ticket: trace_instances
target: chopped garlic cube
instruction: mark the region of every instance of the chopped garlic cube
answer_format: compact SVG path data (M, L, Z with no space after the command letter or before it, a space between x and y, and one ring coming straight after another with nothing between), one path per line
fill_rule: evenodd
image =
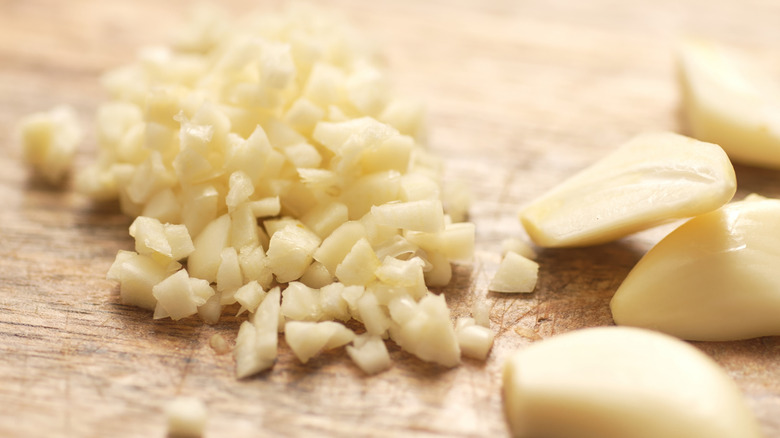
M476 231L473 223L461 222L462 223L447 224L443 230L433 233L411 232L405 233L406 238L412 243L419 245L423 250L442 253L449 260L470 261L474 253L475 235Z
M190 273L193 277L201 278L216 283L218 270L221 263L221 258L222 250L228 246L231 226L231 220L229 215L225 214L209 223L203 230L194 240L194 244L195 250L189 255L187 263L188 269Z
M505 256L501 262L497 271L490 283L488 289L495 292L512 293L529 293L534 291L537 282L539 265L534 261L526 258L516 253L510 251Z
M278 333L280 308L281 292L279 288L275 287L266 295L253 317L252 321L246 321L241 324L237 338L234 353L236 360L236 374L239 379L261 372L271 367L275 363L277 355Z
M330 321L316 322L288 321L285 325L285 340L299 360L303 363L307 363L309 359L317 354L322 350L326 350L336 348L345 345L353 340L355 335L350 329L336 322Z
M288 282L300 278L312 261L312 256L321 243L320 238L315 234L302 226L288 226L272 234L267 253L267 264L279 282Z
M336 268L335 275L338 280L347 285L364 285L370 283L375 277L375 272L380 264L370 244L365 238L361 238L354 245Z
M220 333L216 333L209 338L209 345L217 355L225 354L231 351L230 346L225 338Z
M164 279L152 288L153 295L157 300L155 311L156 317L169 317L174 320L177 320L197 313L197 307L204 304L209 297L204 297L194 293L190 279L186 270L182 269Z
M235 302L234 294L243 284L243 276L241 272L237 253L234 247L225 247L220 254L220 264L218 268L216 278L217 290L222 293L222 304L231 304Z
M444 222L443 207L440 200L431 200L426 199L417 201L387 203L382 205L372 206L371 213L378 224L406 230L427 232L432 233L440 231L444 228Z
M396 341L403 348L423 360L436 363L448 367L453 367L459 364L461 352L456 334L450 317L450 313L443 295L436 295L428 293L417 305L413 314L406 322L401 325Z
M123 303L151 310L156 308L157 300L153 294L153 287L174 272L179 269L181 265L175 262L162 264L146 255L133 253L132 255L118 254L116 263L121 263L117 268L112 267L112 272L118 272L120 285L120 297Z
M34 171L43 176L50 184L58 184L69 169L78 144L82 137L81 129L77 121L75 110L68 106L58 106L48 111L32 114L21 121L21 138L25 162L32 167Z
M518 238L509 238L501 241L501 248L502 256L504 256L509 252L513 252L518 254L528 259L535 260L537 257L535 250L526 242Z
M247 310L253 314L264 298L266 293L257 281L250 281L242 286L234 293L233 298L242 306L240 311Z
M282 294L281 314L288 319L299 321L317 321L321 319L322 315L322 310L319 303L318 291L315 290L299 282L291 282Z
M166 410L168 436L194 438L202 436L207 420L207 410L205 404L199 399L191 397L177 397L166 405L165 412Z
M481 360L485 360L492 346L495 335L489 328L477 324L473 318L459 318L456 324L455 328L461 353L465 356Z
M362 238L366 238L366 233L365 228L361 222L353 221L348 221L343 223L331 232L322 242L313 255L313 258L324 265L331 274L335 274L336 268L343 260L357 242Z
M300 278L299 281L308 286L317 289L324 287L333 283L334 279L333 277L324 265L316 261L314 261L308 266L306 270Z
M357 302L357 309L362 320L366 328L367 333L379 336L383 336L390 327L391 320L385 307L380 305L376 297L373 293L364 293Z
M348 304L343 295L346 288L342 283L334 282L322 287L319 291L319 305L323 318L334 320L339 320L345 322L352 318L351 317ZM356 288L356 286L351 286L351 288Z
M264 289L270 288L273 281L273 273L267 265L267 258L265 252L261 246L250 248L243 248L238 255L238 259L241 271L243 275L243 284L253 281L257 281Z
M441 253L432 251L425 254L426 261L429 267L424 272L425 283L429 286L446 286L450 281L452 277L452 268L449 259Z
M392 364L387 348L381 337L367 334L363 334L355 337L351 344L346 347L347 353L356 365L367 374L376 374L389 368Z

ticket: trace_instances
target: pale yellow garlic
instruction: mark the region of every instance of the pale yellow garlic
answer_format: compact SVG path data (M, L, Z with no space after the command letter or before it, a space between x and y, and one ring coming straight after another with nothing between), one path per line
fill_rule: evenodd
M242 306L239 312L239 314L246 310L253 314L265 297L266 293L257 281L251 281L238 288L233 295L233 299Z
M217 279L217 274L221 261L221 252L229 243L229 234L231 226L230 216L225 214L209 223L203 230L194 240L194 250L189 256L187 262L188 270L193 277L201 278L215 283Z
M370 244L365 238L361 238L355 243L335 270L335 276L338 280L346 285L365 285L370 283L375 277L375 271L381 265Z
M319 307L322 314L323 318L331 320L339 320L344 322L348 321L351 317L348 304L343 295L346 288L361 290L360 286L346 286L341 283L335 282L327 285L319 289Z
M197 312L202 321L208 324L214 324L218 323L224 306L221 303L221 293L216 291L203 305L198 307Z
M202 437L208 417L206 405L199 399L191 397L177 397L171 401L165 406L165 410L167 421L167 432L169 437L192 438Z
M48 111L36 113L28 116L20 122L20 132L24 161L38 174L51 184L59 184L70 167L78 145L82 137L81 129L78 123L75 110L68 106L58 106Z
M521 213L520 218L531 239L539 246L550 247L585 246L608 242L673 219L696 216L716 209L730 200L736 191L736 181L733 168L724 151L718 146L671 133L660 132L640 134L597 162L569 178L527 206Z
M780 257L780 200L756 197L733 203L713 212L691 219L664 238L639 261L615 293L610 304L614 320L617 324L653 328L684 339L718 341L780 335L780 279L776 273Z
M443 295L438 296L429 293L415 306L408 318L400 327L397 336L394 340L403 348L423 360L436 363L448 367L454 367L460 363L460 349L455 331L450 318L450 314Z
M510 251L506 253L488 287L490 291L506 293L529 293L534 291L538 278L538 273L539 265L534 261L526 258L516 253Z
M415 145L413 138L402 136L393 136L378 143L363 151L360 156L360 167L363 173L368 174L379 172L394 171L404 173L409 170ZM399 197L402 199L406 198L402 192Z
M265 289L269 289L273 281L273 273L267 265L267 258L261 245L253 248L244 248L238 253L238 258L240 269L243 275L243 281L245 284L252 281L256 281Z
M398 200L400 189L400 173L395 170L388 171L365 175L358 178L349 186L344 188L340 197L340 201L348 207L350 220L359 220L371 211L371 207Z
M409 344L420 357L451 365L459 354L445 301L417 304L428 292L427 286L444 286L452 277L452 260L470 260L473 249L473 226L451 226L440 200L441 161L424 150L421 106L389 95L384 71L353 36L338 38L340 27L320 28L320 11L273 17L277 25L234 26L215 14L202 16L174 46L143 49L135 64L107 73L103 82L113 101L100 108L98 134L101 157L82 177L78 186L99 198L118 197L123 213L143 217L133 231L140 254L120 252L108 276L120 281L123 301L156 309L155 317L197 315L209 324L217 323L224 308L239 302L239 313L249 310L250 322L242 325L236 347L237 375L242 378L271 366L276 356L275 332L284 328L285 321L356 320L376 335L414 338L390 317L390 302L403 303L413 310L407 319L431 333L421 345ZM386 368L390 361L380 338L353 345L370 369ZM283 301L277 291L275 320L269 319L272 293L263 292L278 283L285 289ZM186 264L187 282L183 272L162 283L182 267L174 259ZM419 242L405 239L404 233L420 233ZM158 283L164 307L151 292ZM434 338L443 334L444 342L435 346ZM182 304L172 301L181 294Z
M260 243L260 229L257 224L257 219L252 210L251 206L247 203L243 203L234 208L230 215L231 219L230 242L230 246L239 251L246 249L257 247Z
M672 337L648 330L623 327L599 327L580 330L564 334L533 344L511 356L505 363L503 378L504 409L513 435L517 437L582 438L620 438L625 437L650 438L665 437L708 438L733 437L756 438L763 436L758 424L745 403L737 386L715 362L694 347Z
M375 221L379 224L390 227L413 231L418 231L430 233L438 232L444 229L444 223L443 208L440 200L421 200L417 201L387 203L375 206L370 209Z
M147 254L159 258L162 262L169 261L178 261L190 255L194 250L194 246L185 225L163 224L158 219L140 216L134 220L129 229L130 235L135 238L135 250L140 254Z
M281 204L278 196L274 196L253 201L249 203L251 209L255 217L261 218L266 217L271 217L279 215L281 211Z
M450 281L452 277L452 268L449 259L439 252L427 252L425 255L426 261L428 265L426 270L424 272L425 283L430 286L446 286Z
M462 355L476 359L485 360L492 346L495 335L489 328L477 324L474 318L463 317L457 320L455 326L455 330Z
M191 279L186 270L182 269L169 276L152 287L152 294L157 301L155 309L155 319L169 317L174 320L177 320L197 313L197 307L204 304L214 293L205 280L195 279ZM191 280L195 281L198 285L197 289L193 289Z
M501 247L502 257L506 255L510 251L518 254L528 259L534 260L537 258L537 254L535 250L525 241L521 239L517 238L509 238L501 241Z
M346 351L355 364L363 371L367 374L376 374L389 368L392 364L387 348L381 337L367 334L357 335L353 340L351 345L346 346Z
M333 275L335 275L336 267L341 263L357 241L366 237L366 231L361 222L353 221L346 221L341 224L328 235L314 253L313 258L319 262Z
M333 283L334 278L323 264L314 260L306 269L299 279L299 281L308 286L317 289Z
M691 135L701 140L716 143L723 147L733 161L763 167L780 168L780 88L779 83L723 45L707 40L687 39L680 44L677 51L678 74L682 95L682 108L690 128Z
M355 335L351 330L343 325L333 321L313 322L290 321L285 324L285 341L299 360L303 363L307 363L309 359L323 350L327 350L339 347L345 345L353 340Z
M120 298L123 303L151 310L155 308L157 301L152 292L153 287L181 267L178 262L161 263L146 255L142 255L135 253L121 252L117 255L117 259L109 272L112 278L118 278L120 285Z
M181 210L182 208L176 195L172 189L168 188L158 192L147 201L140 216L152 217L164 223L181 223Z
M389 328L391 321L386 307L380 305L376 296L372 293L364 293L357 302L357 310L365 326L367 333L378 336L383 336Z
M474 253L476 231L474 223L462 222L461 223L447 224L444 229L434 233L412 232L405 233L405 237L412 243L427 251L434 251L440 253L452 261L470 261Z
M300 218L306 226L323 239L325 239L329 236L340 226L348 221L348 208L342 203L334 201L322 204L313 208Z
M317 321L321 319L322 315L322 311L318 297L318 291L309 287L302 283L298 282L290 282L282 294L281 314L288 320L303 321Z
M241 324L237 338L234 353L236 360L236 374L238 378L244 378L263 371L274 365L277 355L278 333L280 322L280 310L281 290L277 287L269 291L253 316L252 322L246 321Z
M217 355L225 354L231 351L232 349L227 340L219 333L214 333L209 339L209 345Z
M279 282L287 282L299 279L313 259L312 256L322 241L316 234L301 226L288 226L272 235L267 253L267 264Z
M225 247L220 254L220 262L216 276L216 286L218 291L222 293L221 302L224 306L235 303L234 293L243 285L243 276L241 272L237 251L232 247Z

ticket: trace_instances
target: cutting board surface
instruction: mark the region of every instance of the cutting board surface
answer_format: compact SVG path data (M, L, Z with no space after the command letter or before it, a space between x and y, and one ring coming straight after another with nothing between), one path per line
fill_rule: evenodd
M536 293L514 297L487 293L487 285L498 265L502 239L525 236L517 220L517 210L565 177L598 159L631 136L646 130L686 131L679 117L673 58L674 43L681 35L701 35L734 45L774 72L780 72L780 3L772 0L548 1L323 1L379 46L386 56L397 93L421 98L428 106L431 149L445 157L445 185L468 188L472 201L469 213L478 230L475 262L456 266L452 285L442 289L455 317L468 315L474 300L487 300L491 308L491 325L498 335L487 362L468 360L454 370L427 364L391 346L392 370L366 378L341 350L325 353L302 366L284 344L274 370L251 379L236 381L232 356L214 354L207 341L216 332L233 341L240 319L227 317L213 327L194 319L153 321L149 312L119 304L117 285L104 278L117 250L133 248L127 229L131 219L120 214L115 204L95 205L74 192L70 181L62 188L50 188L31 179L21 163L14 127L20 116L65 102L75 107L86 127L94 125L94 111L105 98L97 80L101 72L130 61L141 46L166 42L188 9L187 1L0 0L0 386L0 436L152 437L165 435L164 403L179 394L200 397L211 414L205 436L509 436L500 403L501 365L508 354L535 341L575 329L612 324L608 301L638 258L672 228L660 227L608 245L572 250L539 250L540 277ZM694 344L719 362L738 383L769 438L780 438L780 337L733 342ZM736 166L740 198L751 192L780 198L780 172ZM225 6L230 13L277 8L277 3L228 1ZM94 134L90 130L75 165L88 163L95 151Z

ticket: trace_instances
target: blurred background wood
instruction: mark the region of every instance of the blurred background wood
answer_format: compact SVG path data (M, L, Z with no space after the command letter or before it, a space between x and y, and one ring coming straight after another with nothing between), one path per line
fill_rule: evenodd
M341 350L319 356L302 367L284 345L273 371L247 381L235 381L231 355L217 356L206 344L213 332L233 339L240 320L227 318L214 327L195 320L153 322L150 313L118 304L117 286L103 278L117 250L133 247L126 230L131 220L119 214L115 205L94 205L73 192L71 185L55 190L31 180L21 162L13 127L22 115L63 103L75 105L85 126L92 126L95 107L105 98L97 83L101 71L131 61L138 47L163 42L184 19L190 1L0 0L0 359L0 436L148 437L165 435L163 403L179 394L203 398L211 411L206 436L508 436L501 408L500 371L505 356L537 339L582 327L612 324L607 302L636 260L671 227L662 227L607 245L585 249L540 251L541 275L536 293L522 296L487 294L486 285L498 266L501 239L525 236L515 216L520 207L574 171L584 167L636 133L648 130L685 131L678 116L673 51L675 40L685 34L701 35L735 45L775 72L780 72L780 2L688 0L494 1L335 0L321 3L346 17L385 53L398 93L421 97L429 106L430 146L446 158L446 186L468 188L473 200L470 213L479 233L475 263L458 266L452 285L443 290L456 316L467 315L475 298L490 302L492 326L499 334L487 363L468 360L453 370L424 363L393 348L394 368L377 376L364 377ZM777 336L738 342L695 344L726 368L745 393L768 437L780 437L780 343ZM738 166L739 198L752 191L780 197L780 173ZM279 2L227 1L225 6L231 13L278 8ZM86 164L94 152L94 134L90 130L76 166Z

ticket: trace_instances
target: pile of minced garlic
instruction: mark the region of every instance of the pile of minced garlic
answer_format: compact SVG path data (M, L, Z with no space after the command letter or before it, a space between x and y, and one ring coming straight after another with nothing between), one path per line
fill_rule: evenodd
M135 240L135 251L119 251L107 277L119 282L122 302L155 311L153 317L179 319L197 315L206 323L215 324L224 312L249 315L239 330L234 351L239 379L270 368L276 360L279 333L302 363L324 350L343 347L358 367L373 374L391 366L386 339L421 359L450 367L459 364L462 355L485 359L494 340L486 316L453 321L444 296L432 293L427 287L447 285L452 275L451 262L472 260L476 230L471 222L453 222L443 209L439 180L441 163L423 147L422 106L391 95L386 73L365 41L342 23L320 11L299 7L277 15L264 15L232 23L213 11L200 12L172 45L142 49L135 63L107 72L103 81L110 98L97 112L99 155L95 163L79 175L77 187L98 199L118 198L123 212L136 218L129 229Z

